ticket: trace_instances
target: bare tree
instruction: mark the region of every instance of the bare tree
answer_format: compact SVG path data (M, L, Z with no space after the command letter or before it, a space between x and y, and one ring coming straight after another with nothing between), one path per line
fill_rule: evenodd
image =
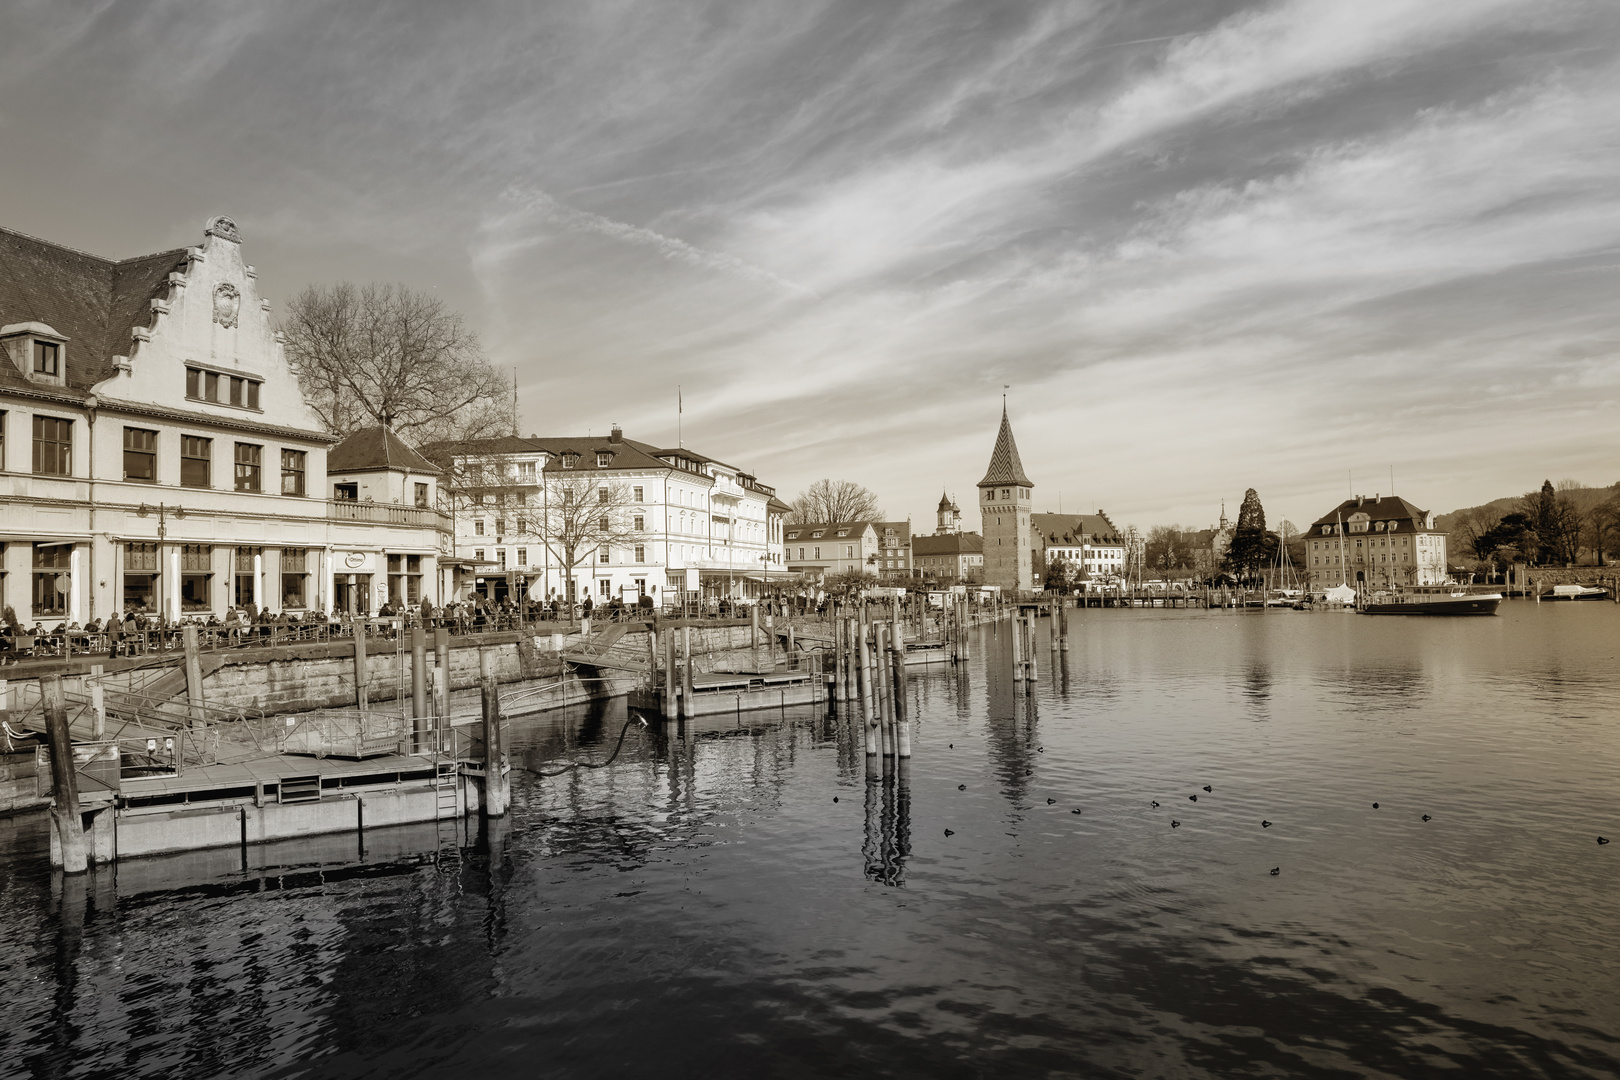
M1504 516L1486 507L1477 507L1458 513L1452 524L1451 533L1456 539L1457 553L1466 552L1481 562L1490 562L1495 554L1492 533Z
M483 354L475 332L438 297L397 285L341 283L331 287L309 286L290 302L281 325L288 353L308 402L334 434L346 435L375 424L389 425L415 443L507 434L514 421L510 387Z
M884 517L874 494L862 485L846 480L821 479L813 483L791 502L792 512L789 516L790 523L835 523L876 520Z
M530 506L526 524L561 565L565 579L565 596L575 597L575 573L578 568L599 560L605 551L610 557L615 548L644 541L645 535L629 511L636 505L630 486L622 483L604 483L584 477L547 481L544 504L538 508Z
M1616 549L1620 536L1620 493L1608 500L1594 505L1586 512L1586 534L1588 546L1594 551L1598 566L1604 566L1606 556Z

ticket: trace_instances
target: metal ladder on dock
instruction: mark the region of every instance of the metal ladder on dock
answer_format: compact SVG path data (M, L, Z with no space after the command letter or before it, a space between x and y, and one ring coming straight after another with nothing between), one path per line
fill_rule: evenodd
M436 753L434 757L435 767L433 783L437 837L437 852L436 861L442 872L455 872L459 870L461 859L462 824L459 762L452 756Z

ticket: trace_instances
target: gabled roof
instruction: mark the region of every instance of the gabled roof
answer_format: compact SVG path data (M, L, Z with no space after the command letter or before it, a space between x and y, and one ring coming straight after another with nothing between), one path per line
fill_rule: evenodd
M934 536L917 536L912 541L913 557L971 554L981 554L983 550L983 539L978 533L959 533Z
M1401 497L1389 496L1370 498L1357 497L1346 500L1333 510L1318 518L1312 525L1312 531L1320 533L1320 525L1335 524L1342 518L1346 522L1355 514L1366 514L1369 520L1375 522L1397 521L1408 524L1407 529L1413 531L1440 531L1427 529L1424 523L1428 517L1428 513Z
M908 540L911 534L911 523L908 519L904 521L875 521L871 523L879 535L885 534L886 530L892 528L901 540Z
M1043 544L1060 546L1079 543L1082 536L1091 538L1092 542L1122 543L1118 530L1105 514L1056 514L1036 513L1031 515L1032 532Z
M1005 485L1034 486L1023 470L1004 403L1000 427L990 463L984 478L978 483L979 487Z
M182 248L116 262L0 227L0 325L35 322L45 324L67 339L66 386L57 389L77 398L113 373L112 357L129 355L133 347L132 330L152 325L151 301L167 295L167 274L186 268L187 250ZM0 364L0 384L25 385L37 390L49 389L29 382L10 363Z
M789 524L784 527L784 540L806 540L811 538L811 533L821 530L822 536L818 539L850 539L862 536L874 523L870 521L852 521L854 522ZM848 535L844 537L837 536L838 530L848 530Z
M442 471L406 444L390 428L375 426L354 433L329 451L327 459L327 473L334 474L373 471L396 471L420 474L438 474Z

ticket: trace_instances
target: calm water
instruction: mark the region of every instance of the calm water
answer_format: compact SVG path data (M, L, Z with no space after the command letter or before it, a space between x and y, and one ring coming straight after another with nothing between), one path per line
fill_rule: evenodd
M1620 607L1513 603L1496 619L1382 619L1338 613L1079 612L1066 666L1042 648L1037 692L1015 697L1005 666L1006 633L984 632L971 667L912 680L916 754L908 776L871 784L846 727L809 712L746 715L668 738L633 730L615 766L558 780L515 773L513 815L435 858L436 830L403 829L252 852L228 852L130 864L63 887L40 870L36 826L0 826L0 1076L932 1076L1620 1076L1620 844L1598 847L1596 835L1620 838ZM623 704L516 725L513 744L529 766L604 753L625 721Z

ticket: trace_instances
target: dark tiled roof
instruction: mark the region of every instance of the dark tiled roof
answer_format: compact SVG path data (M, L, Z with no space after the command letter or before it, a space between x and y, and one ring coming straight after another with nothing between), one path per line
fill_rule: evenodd
M1320 526L1327 524L1336 524L1340 517L1347 521L1355 513L1366 513L1371 521L1398 521L1409 524L1408 529L1424 532L1423 522L1427 519L1427 512L1420 509L1403 498L1390 496L1371 499L1353 498L1347 500L1334 509L1313 522L1312 531L1320 534Z
M386 470L423 474L437 474L441 471L419 453L408 446L390 429L380 426L361 429L328 451L327 473L343 473Z
M905 540L911 536L911 521L876 521L872 523L879 537L884 535L886 530L892 528L900 539Z
M166 295L168 273L185 268L185 248L119 261L108 260L0 227L0 325L29 322L45 323L67 339L67 389L81 394L113 373L112 357L132 353L132 329L151 325L151 300ZM30 385L11 364L0 365L0 382Z
M919 536L912 539L912 554L917 557L969 554L981 554L983 550L983 538L977 533L960 533L937 536Z
M784 540L803 540L811 538L810 533L820 530L824 534L819 539L854 539L864 535L867 526L875 523L867 521L855 521L836 523L802 523L785 525ZM838 530L848 530L848 537L837 537Z
M1034 487L1033 483L1024 472L1010 425L1005 405L996 443L988 469L978 486L1015 485Z
M1078 542L1078 537L1085 535L1102 542L1121 543L1118 530L1105 514L1086 515L1054 514L1031 514L1032 532L1045 544L1061 545Z

